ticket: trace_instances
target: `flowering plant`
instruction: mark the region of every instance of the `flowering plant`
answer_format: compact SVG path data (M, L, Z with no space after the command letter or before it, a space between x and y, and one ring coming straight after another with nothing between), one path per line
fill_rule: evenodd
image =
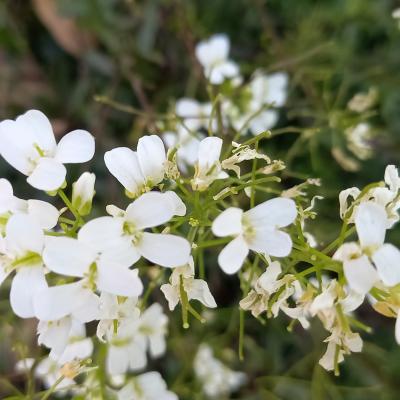
M6 120L0 123L0 154L12 166L27 177L27 184L65 202L62 210L43 200L23 200L15 197L10 181L0 179L0 282L11 281L9 298L12 310L19 318L37 318L38 343L48 349L48 355L39 361L26 357L17 362L17 370L30 371L47 386L43 399L53 394L70 394L76 398L157 399L176 399L175 386L169 389L159 372L145 370L167 352L167 334L172 338L178 327L168 325L169 315L180 310L183 330L189 335L192 324L210 324L219 307L209 277L219 265L221 274L237 276L237 288L230 288L232 313L239 313L237 336L239 361L245 359L246 318L256 318L261 326L277 316L289 319L288 329L308 329L314 320L319 320L326 331L326 350L318 363L325 369L339 375L339 365L349 353L362 351L363 343L360 333L371 331L354 312L364 303L368 303L379 313L396 319L395 337L400 344L400 249L385 240L385 233L399 221L400 195L400 178L394 165L388 165L382 182L372 183L364 188L345 189L339 195L341 231L329 244L323 244L308 231L309 221L317 219L316 200L323 201L322 197L308 195L311 187L320 185L319 179L308 179L289 188L280 185L285 162L268 158L268 141L281 133L273 130L287 96L288 76L282 72L268 75L258 70L247 83L241 75L238 65L229 59L229 41L225 35L217 35L197 46L196 54L208 81L211 101L205 105L188 98L179 100L170 118L160 119L161 137L152 133L139 139L135 150L125 147L113 148L104 154L105 165L121 186L121 201L116 205L107 205L103 216L90 217L95 193L95 174L86 171L68 189L66 164L88 162L95 154L95 140L89 132L77 130L65 135L57 145L49 120L41 111L31 110L13 120ZM249 378L242 372L235 372L219 359L206 341L195 345L196 352L191 360L200 389L207 397L222 398L248 384ZM349 149L364 149L362 159L369 149L364 127L357 126ZM351 108L358 110L359 103L354 98Z

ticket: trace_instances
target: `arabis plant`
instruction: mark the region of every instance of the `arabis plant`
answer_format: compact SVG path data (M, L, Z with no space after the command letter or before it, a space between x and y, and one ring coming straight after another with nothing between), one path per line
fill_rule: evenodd
M337 374L345 356L363 350L362 334L371 330L359 320L356 310L364 304L386 316L396 318L396 339L400 344L400 252L395 244L385 242L386 232L396 226L400 204L400 180L396 166L388 165L383 181L370 184L363 189L349 188L339 194L341 230L331 243L320 246L320 239L308 232L310 219L316 219L315 200L323 201L321 196L308 197L309 186L320 186L319 180L309 179L292 187L281 186L281 174L285 167L283 160L272 160L264 150L276 135L264 129L272 127L287 96L288 76L282 72L267 76L258 71L242 88L238 66L228 58L229 42L225 36L217 36L198 45L196 53L208 81L210 102L203 104L190 99L180 100L172 113L158 124L166 130L159 135L145 135L139 139L136 148L120 147L108 150L104 156L105 166L121 185L119 204L103 207L95 199L96 176L86 171L71 186L64 164L87 162L94 155L94 139L87 131L78 130L67 134L56 144L49 120L39 111L31 110L16 119L0 123L0 153L9 164L28 177L28 184L51 195L51 204L41 200L23 200L15 197L11 183L0 179L0 283L12 282L9 297L12 310L19 318L37 318L38 343L48 349L48 356L39 362L21 361L17 368L29 369L49 387L45 399L57 390L91 398L132 399L176 399L158 372L143 372L152 361L166 355L185 366L173 389L179 394L188 395L183 381L197 380L197 388L209 397L221 398L245 385L251 379L240 372L235 372L216 357L209 344L192 342L192 348L185 352L174 339L183 328L189 337L194 326L204 324L211 333L203 341L211 341L222 303L233 306L231 313L238 316L239 328L226 330L228 345L237 339L239 360L245 359L246 317L258 319L261 330L269 318L286 318L290 332L298 324L306 330L317 318L327 332L327 347L319 362L322 367ZM230 275L229 299L220 297L218 289L225 285L226 274ZM251 95L244 104L232 95L233 88ZM171 323L177 310L181 323ZM65 204L58 209L55 195ZM237 112L239 124L231 117Z

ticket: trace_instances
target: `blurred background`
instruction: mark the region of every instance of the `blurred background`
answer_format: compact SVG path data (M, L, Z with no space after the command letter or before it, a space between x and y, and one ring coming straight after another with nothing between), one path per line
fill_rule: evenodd
M288 100L274 129L287 129L288 133L265 142L265 151L273 158L282 158L288 166L283 185L290 186L308 177L321 177L322 186L313 190L326 198L318 203L319 218L308 229L326 243L337 234L340 226L338 196L340 190L381 180L387 164L400 164L400 24L391 14L400 4L392 0L304 0L292 1L270 0L80 0L0 0L0 119L13 118L31 108L40 109L50 118L57 136L77 128L87 129L96 137L97 157L88 165L69 169L70 182L88 167L97 175L97 213L103 212L104 204L120 203L121 189L104 168L102 153L117 145L135 147L138 137L145 133L160 133L156 115L171 109L177 99L187 96L207 101L206 83L194 53L196 43L216 33L226 33L231 41L231 58L239 64L246 80L258 67L268 72L285 71L289 76ZM169 384L177 384L182 399L201 399L190 375L182 358L173 358L183 347L194 350L199 341L207 340L221 350L217 354L235 369L246 371L250 383L232 398L253 399L398 399L400 395L400 349L394 341L394 321L372 313L368 305L361 309L362 317L374 330L371 335L364 334L365 344L363 353L353 355L342 365L340 378L335 378L318 367L317 363L324 350L322 340L327 335L320 326L313 326L309 333L297 328L291 335L286 329L288 322L284 317L268 321L264 327L249 316L246 326L246 360L241 364L233 351L236 347L238 315L229 307L236 295L230 292L234 278L227 279L219 273L211 275L210 286L219 304L225 305L211 330L197 325L188 332L179 331L179 311L171 324L170 357L155 364L165 375ZM0 323L3 330L0 334L0 393L11 393L9 382L21 387L25 378L13 372L13 365L20 355L37 355L34 323L25 322L16 328L5 293L1 293ZM25 178L13 170L0 159L0 175L12 181L17 197L28 198L38 195L25 182ZM368 123L368 155L362 155L352 148L348 133L359 123ZM354 110L356 94L362 94L369 104L361 110ZM399 245L400 235L395 228L388 239ZM210 336L210 332L219 332L220 336Z

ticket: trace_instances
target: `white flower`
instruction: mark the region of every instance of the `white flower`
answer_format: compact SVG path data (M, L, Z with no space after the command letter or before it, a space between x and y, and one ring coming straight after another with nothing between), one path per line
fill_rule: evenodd
M0 234L0 285L12 271L17 271L11 285L10 298L11 306L15 314L23 318L30 318L34 316L33 303L33 298L37 292L47 287L43 265L42 254L44 243L44 235L42 230L35 220L30 216L22 214L17 214L10 217L6 226L4 239Z
M212 231L217 237L235 236L235 239L225 246L219 255L218 260L220 266L225 273L232 274L239 270L248 254L249 250L277 257L285 257L290 253L292 246L292 242L290 236L279 229L287 226L295 220L297 213L295 202L293 200L285 198L275 198L262 203L250 210L246 212L238 208L231 207L222 212L214 221L212 225Z
M29 215L42 229L52 229L57 224L59 216L59 211L52 205L44 201L34 199L28 200L23 200L14 196L12 186L8 180L2 178L0 181L0 216L3 217L7 222L9 215L21 213ZM0 217L0 226L2 222Z
M98 318L99 312L99 298L91 289L85 279L73 283L65 284L51 287L47 287L37 292L33 298L34 312L35 316L43 322L48 322L54 325L55 321L71 316L75 319L83 323L92 321ZM73 269L74 267L71 263L71 274L77 273ZM65 257L67 253L62 253Z
M109 331L107 337L107 341L109 345L106 364L108 372L112 375L123 374L130 370L138 370L144 368L147 363L147 348L150 352L150 355L154 358L161 356L165 351L166 346L165 339L168 318L163 312L160 304L154 303L141 315L138 309L128 318L119 320L116 331Z
M189 243L186 239L170 234L163 234L146 232L145 229L158 226L167 222L175 215L183 216L186 212L186 208L175 192L170 191L165 193L155 192L149 192L143 194L129 205L125 212L118 212L114 218L108 217L99 218L89 222L90 226L93 231L106 229L103 233L103 239L106 243L113 239L125 242L130 248L130 252L132 256L132 262L135 262L142 256L155 264L165 267L172 267L181 266L187 263L189 259L191 248ZM107 233L107 225L111 225ZM111 230L114 225L115 229Z
M218 398L226 396L235 391L246 382L246 375L241 372L236 372L231 370L220 361L213 356L212 350L208 345L202 344L199 349L194 360L194 368L197 379L202 383L204 393L208 396Z
M275 107L281 107L286 103L287 94L288 76L284 73L280 72L267 75L258 70L254 75L254 76L249 85L252 93L252 101L259 105L264 104L272 105Z
M94 189L96 176L92 173L84 172L77 181L73 183L72 188L72 204L81 216L89 215L92 207L92 201L95 194L95 190Z
M208 287L207 282L201 279L194 279L194 265L193 258L191 257L188 264L174 269L169 280L170 284L163 284L160 288L168 302L169 308L172 312L181 299L180 296L181 280L182 278L183 289L186 293L189 301L192 299L197 300L204 304L207 307L214 308L217 306L213 297Z
M84 324L70 317L66 317L60 320L48 322L40 321L38 327L38 345L42 344L51 349L49 356L52 360L57 361L59 366L77 359L83 359L89 357L93 350L93 344L91 339L86 337L86 330Z
M117 396L118 400L133 400L131 399L140 400L179 400L176 394L168 390L167 386L161 375L157 372L153 371L142 374L130 379L126 385L121 389L118 392Z
M126 147L119 147L105 153L104 158L106 166L110 172L124 187L127 193L130 197L136 197L142 193L149 190L158 184L164 179L165 171L166 155L164 145L161 139L154 134L149 136L144 136L139 139L136 152Z
M52 271L62 275L84 278L82 284L75 287L71 284L53 287L52 291L61 290L72 292L78 290L83 293L84 288L102 291L122 296L138 296L142 291L143 287L137 269L132 270L128 268L138 260L137 252L132 247L128 239L121 236L123 228L123 220L110 217L100 217L89 222L80 229L77 239L66 237L47 237L43 258L47 267Z
M50 191L57 190L63 185L66 175L66 167L62 164L87 162L93 157L95 148L94 139L89 132L82 130L74 130L63 137L57 145L50 122L42 112L35 110L31 110L14 120L5 120L0 123L0 153L6 161L16 169L28 177L27 182L34 187L41 190Z
M350 151L357 157L362 160L365 160L371 157L373 149L371 143L372 134L370 125L367 123L360 123L348 129L345 132L347 139L347 144Z
M362 202L357 208L355 216L355 224L359 240L359 244L354 242L346 243L339 248L333 257L343 262L343 268L345 276L351 288L361 294L365 294L381 279L386 286L393 286L400 283L400 252L396 247L391 244L384 243L385 235L388 224L387 214L383 206L370 201L368 202Z
M207 137L201 141L199 145L197 161L195 165L195 175L191 182L193 190L205 191L212 182L217 179L222 179L228 177L226 173L222 171L221 164L219 160L222 146L222 139L215 137Z
M226 79L231 79L239 75L239 69L235 62L228 59L229 54L230 44L228 37L222 33L211 37L210 39L202 41L197 45L195 50L197 59L203 67L206 78L213 84L221 84Z

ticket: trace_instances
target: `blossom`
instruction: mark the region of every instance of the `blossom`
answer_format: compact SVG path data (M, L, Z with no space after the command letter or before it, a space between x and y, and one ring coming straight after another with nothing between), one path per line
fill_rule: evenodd
M233 240L225 246L219 255L218 260L220 266L225 273L232 274L239 270L248 254L249 250L277 257L285 257L290 253L292 246L292 242L290 236L279 229L287 226L295 220L297 213L295 202L293 200L285 198L275 198L262 203L246 212L236 207L230 207L224 211L213 221L212 228L213 234L219 237L236 236Z
M212 111L212 104L208 102L206 103L200 103L196 100L189 98L182 98L177 101L175 108L175 112L178 117L183 119L186 130L189 130L195 132L202 128L207 128Z
M171 234L150 233L144 230L158 226L167 222L175 215L183 216L186 212L186 207L177 195L171 191L163 193L157 192L149 192L143 194L129 205L125 211L113 212L114 218L108 217L104 217L93 220L90 223L94 231L104 229L103 238L105 244L111 240L116 240L124 242L130 247L129 251L132 257L132 263L136 262L141 256L158 265L165 267L174 267L183 265L188 262L191 249L189 242L185 239ZM110 228L106 227L110 224Z
M231 79L239 75L239 69L235 62L228 59L229 54L230 44L228 37L223 34L213 35L213 36L207 40L202 41L198 43L195 50L196 56L201 65L203 66L205 75L212 84L221 84L226 79Z
M129 400L133 399L138 400L178 400L176 394L168 390L167 386L161 375L158 372L152 371L130 378L129 381L118 391L117 398L119 400Z
M0 215L7 221L12 214L28 214L42 229L50 229L54 228L58 221L59 215L59 211L52 205L44 201L34 199L24 200L14 196L11 183L3 177L0 181Z
M140 315L140 311L137 307L130 317L118 320L116 331L108 331L107 336L107 341L109 345L106 364L108 372L112 375L116 375L125 373L130 370L134 371L145 367L147 363L147 358L146 354L148 349L153 358L160 357L165 351L166 345L165 338L168 320L167 316L164 314L160 305L156 303L154 303Z
M400 283L400 251L393 244L384 243L385 235L388 224L387 214L384 207L371 201L367 202L362 202L357 208L355 216L355 224L359 240L359 243L351 242L343 244L335 253L334 258L343 262L343 270L348 283L351 288L361 294L366 294L380 278L385 285L392 286Z
M208 396L218 398L225 396L235 391L246 382L246 375L241 372L236 372L231 370L220 361L213 356L213 351L208 345L202 344L198 350L194 360L194 368L197 379L201 382L204 393Z
M72 296L78 290L83 297L85 289L104 291L123 296L138 296L142 291L143 287L137 271L128 269L137 261L137 254L130 244L129 240L120 235L123 223L121 220L110 217L100 217L87 223L80 229L77 239L69 237L47 237L43 257L47 267L52 271L62 275L83 278L82 284L76 285L72 284L62 285L52 288L54 292L64 290L65 297ZM65 307L73 307L73 301Z
M128 196L133 198L151 189L160 183L164 179L165 171L166 155L164 146L162 141L157 135L144 136L139 139L136 152L126 147L119 147L105 153L104 158L106 166L110 172L124 187Z
M222 146L222 139L215 137L207 137L201 141L199 145L197 161L195 165L195 173L191 182L193 190L205 191L212 182L217 179L222 179L228 177L226 173L222 171L221 165L219 160Z
M91 210L93 198L95 194L94 186L96 177L94 173L84 172L77 181L73 183L72 188L72 205L78 212L82 216L88 215Z
M87 162L93 157L95 148L94 139L89 132L82 130L75 130L65 135L57 145L49 119L41 112L32 109L14 120L5 120L0 123L0 153L5 160L16 169L28 177L27 182L32 186L40 190L51 191L57 190L63 185L66 175L66 167L62 164Z
M208 287L207 282L201 279L194 279L194 265L193 258L191 257L188 264L173 269L170 279L168 284L163 284L160 288L168 302L169 308L172 312L181 299L180 291L181 289L181 282L182 280L183 289L186 293L189 301L193 299L199 301L209 308L215 308L217 305Z
M10 301L14 313L22 318L29 318L34 316L33 303L33 298L37 292L47 287L43 265L42 257L42 253L44 245L44 234L41 228L31 216L23 214L16 214L10 217L5 228L5 237L0 236L0 285L12 271L17 271L12 281L10 295Z

